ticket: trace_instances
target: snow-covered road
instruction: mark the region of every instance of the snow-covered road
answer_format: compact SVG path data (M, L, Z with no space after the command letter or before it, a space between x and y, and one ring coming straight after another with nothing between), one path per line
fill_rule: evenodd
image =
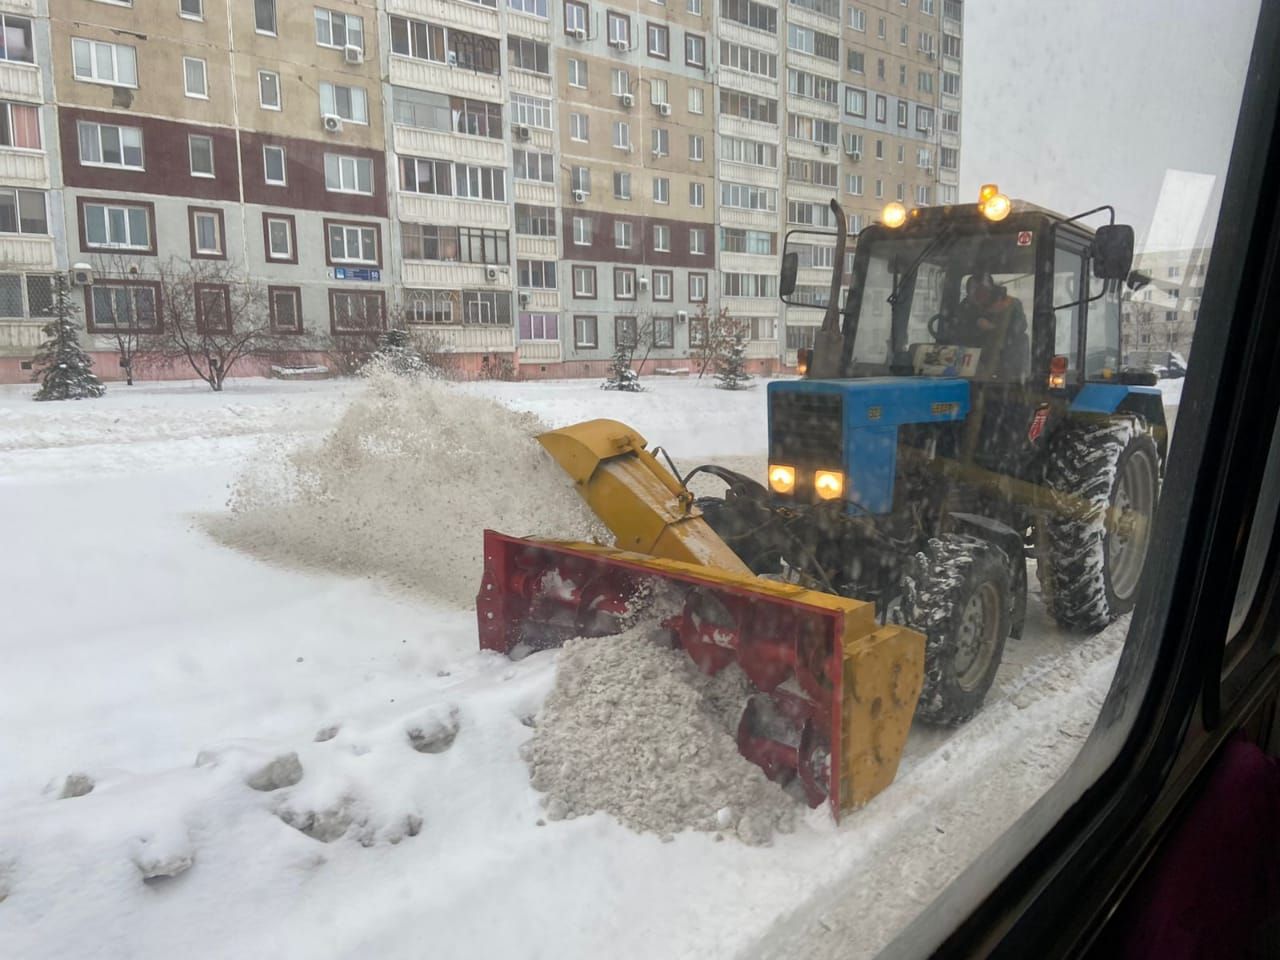
M0 601L5 611L0 682L0 957L216 957L725 957L785 935L788 914L857 873L864 909L844 945L868 956L1045 789L1077 751L1107 688L1125 624L1090 639L1060 635L1033 599L1027 638L1011 645L984 713L960 730L914 729L896 784L837 828L818 810L766 849L685 833L668 842L631 832L602 814L547 825L517 750L555 674L553 653L514 663L477 653L473 614L362 578L271 565L221 546L194 519L223 509L230 484L269 442L314 439L336 422L358 385L233 381L221 397L191 385L113 386L102 401L33 405L27 388L0 388ZM758 462L765 445L764 390L728 394L698 383L652 378L648 394L602 394L592 382L466 385L459 393L490 396L558 425L600 415L626 420L689 466L695 459ZM244 784L267 761L291 753L301 762L302 781L268 792ZM58 799L69 774L84 773L97 784L89 795ZM448 749L422 751L424 733L454 725ZM189 861L185 873L143 883L142 875ZM347 828L345 836L325 843L329 824Z

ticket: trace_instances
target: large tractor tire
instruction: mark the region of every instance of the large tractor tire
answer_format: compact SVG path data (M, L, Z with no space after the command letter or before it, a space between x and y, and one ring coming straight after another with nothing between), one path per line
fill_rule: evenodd
M1043 596L1051 616L1065 629L1097 630L1133 608L1149 544L1159 489L1160 462L1157 447L1140 418L1124 415L1070 427L1056 439L1050 453L1045 482L1054 491L1054 505L1040 532L1037 568Z
M906 624L926 634L925 675L916 716L933 723L957 725L971 718L981 707L997 671L1012 624L1011 576L1009 558L995 545L975 537L947 533L931 540L907 564L901 615Z

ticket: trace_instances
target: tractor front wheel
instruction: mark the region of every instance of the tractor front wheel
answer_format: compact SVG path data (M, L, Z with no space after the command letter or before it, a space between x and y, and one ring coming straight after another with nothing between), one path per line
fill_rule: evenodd
M1120 416L1070 427L1053 443L1046 480L1054 495L1054 505L1040 532L1037 566L1042 592L1050 615L1065 629L1097 630L1133 608L1146 557L1159 490L1159 453L1142 420L1131 416Z
M930 722L953 725L967 721L979 710L995 677L1012 624L1011 579L1009 561L1002 550L987 541L964 535L949 534L932 539L906 564L901 616L907 625L926 634L925 675L916 716Z

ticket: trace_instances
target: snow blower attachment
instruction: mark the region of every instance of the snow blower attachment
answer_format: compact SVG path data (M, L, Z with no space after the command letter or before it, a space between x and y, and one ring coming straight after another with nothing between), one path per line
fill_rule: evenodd
M539 441L573 477L583 497L628 550L586 544L519 539L486 530L484 576L477 602L481 647L515 657L560 645L573 637L614 635L656 614L668 639L685 650L701 670L712 675L735 663L754 686L737 727L738 750L779 783L798 782L811 807L827 802L835 816L866 803L893 780L921 689L924 665L924 637L904 627L877 623L874 605L755 577L704 522L685 487L647 451L642 437L618 422L593 421L543 435Z

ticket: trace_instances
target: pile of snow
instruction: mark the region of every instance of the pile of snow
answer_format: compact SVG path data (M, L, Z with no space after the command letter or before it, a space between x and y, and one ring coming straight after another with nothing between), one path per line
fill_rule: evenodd
M752 845L767 844L775 832L792 832L799 804L766 777L761 769L739 755L733 734L750 688L741 671L729 667L713 677L702 674L684 652L652 641L639 628L617 637L570 640L559 655L555 685L536 720L535 734L523 749L534 789L544 791L547 819L562 820L603 810L635 830L654 832L665 838L686 829L729 833Z
M440 381L375 373L330 434L320 444L292 450L284 441L267 450L233 485L229 515L207 518L206 527L221 542L273 561L364 576L381 576L411 590L459 606L471 605L482 575L482 531L487 527L516 535L586 540L607 538L559 466L536 444L535 435L547 429L534 415L513 412L490 400L464 394Z

